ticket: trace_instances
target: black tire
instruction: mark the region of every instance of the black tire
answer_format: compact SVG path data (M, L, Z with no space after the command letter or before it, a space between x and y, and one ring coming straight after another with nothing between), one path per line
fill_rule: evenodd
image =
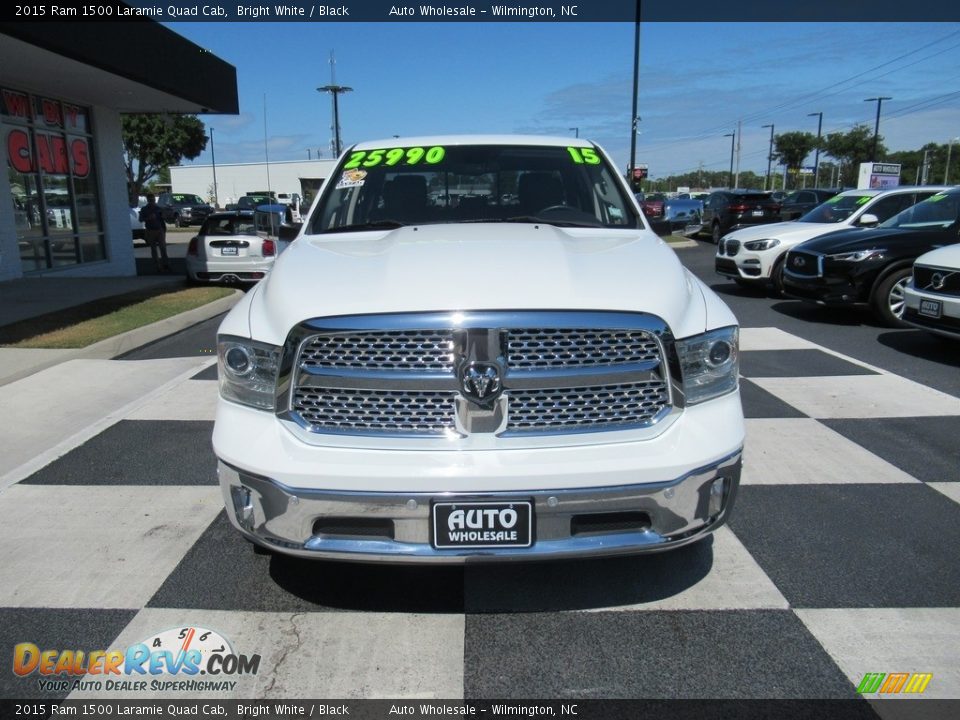
M773 296L779 298L785 297L783 275L783 270L785 255L782 255L775 263L771 271L770 282Z
M912 275L912 268L902 268L889 273L875 287L870 301L875 314L886 327L911 327L901 320L905 304L904 289L911 279Z
M183 222L181 217L178 213L175 217L175 227L180 228L186 227L186 226Z
M711 240L714 245L718 245L721 238L720 225L716 222L712 224L711 236Z

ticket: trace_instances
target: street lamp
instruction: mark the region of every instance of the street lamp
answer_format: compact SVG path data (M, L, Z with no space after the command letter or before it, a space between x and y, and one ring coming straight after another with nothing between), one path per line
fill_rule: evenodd
M871 162L876 162L878 139L879 125L882 101L892 99L891 97L883 96L879 97L870 98L863 100L866 102L877 102L877 110L876 114L874 138L871 158Z
M808 116L818 116L818 124L817 141L815 157L815 188L819 188L819 157L822 128L822 122L823 112L815 112L813 113L809 113Z
M334 156L339 157L342 150L340 134L340 128L338 106L338 95L354 90L350 87L332 84L317 88L317 92L327 92L332 95L332 99L334 119Z
M772 159L772 151L774 140L774 124L769 124L767 125L763 125L762 128L770 127L770 137L768 153L768 162L764 190L767 191L768 187L767 187L770 182L771 165ZM772 190L772 185L770 189Z
M579 136L579 128L577 127L572 127L568 129L571 130L575 132L575 137L578 138Z
M723 137L731 137L731 144L730 167L728 179L728 187L732 188L733 170L734 152L734 148L736 133L723 134Z
M214 128L210 127L210 140L211 154L213 178L213 182L214 206L215 208L219 207L215 159L214 136Z

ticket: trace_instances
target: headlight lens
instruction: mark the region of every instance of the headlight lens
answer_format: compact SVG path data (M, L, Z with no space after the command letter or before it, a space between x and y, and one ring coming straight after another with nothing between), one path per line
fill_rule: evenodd
M738 387L739 368L738 345L738 328L734 326L713 330L703 334L675 341L683 379L683 386L687 404L699 403L733 391Z
M888 250L880 248L872 248L868 249L845 253L842 253L826 256L830 259L835 261L860 262L865 260L881 258Z
M753 251L761 251L776 247L780 244L779 239L763 239L743 243L745 249Z
M220 395L225 399L259 409L273 411L275 407L276 380L280 357L281 348L235 336L221 335L218 339L218 371Z

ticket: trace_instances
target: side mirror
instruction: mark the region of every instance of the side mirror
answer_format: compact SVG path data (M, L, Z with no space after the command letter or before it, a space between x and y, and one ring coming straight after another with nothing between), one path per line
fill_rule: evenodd
M857 223L862 226L869 227L875 226L879 224L879 219L876 215L869 213L864 213L860 218Z

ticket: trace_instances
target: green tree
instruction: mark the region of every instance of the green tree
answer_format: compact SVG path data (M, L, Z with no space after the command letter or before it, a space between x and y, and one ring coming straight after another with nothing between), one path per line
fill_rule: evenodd
M773 158L786 165L789 175L794 176L794 187L796 187L799 171L805 159L817 147L817 138L812 133L799 131L793 131L784 133L775 136Z
M855 186L857 182L860 164L872 160L874 137L872 129L865 125L859 124L846 133L841 132L831 133L826 136L823 142L823 148L827 154L842 163L840 186ZM877 145L877 160L884 158L887 152L880 135Z
M203 123L196 116L160 114L123 115L122 122L124 160L131 203L135 204L145 185L161 171L186 159L195 159L205 148L208 140Z

